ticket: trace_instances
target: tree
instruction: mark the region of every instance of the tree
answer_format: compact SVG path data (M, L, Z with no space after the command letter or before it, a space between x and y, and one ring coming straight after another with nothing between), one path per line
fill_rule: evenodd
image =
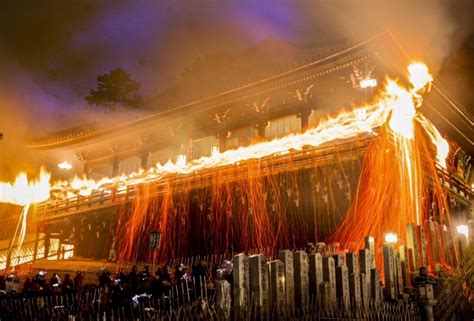
M140 88L140 83L132 79L126 71L120 68L117 68L112 70L107 74L97 76L97 89L91 89L88 96L85 97L86 102L90 105L104 106L112 110L113 110L119 105L131 108L137 108L139 100L138 91Z

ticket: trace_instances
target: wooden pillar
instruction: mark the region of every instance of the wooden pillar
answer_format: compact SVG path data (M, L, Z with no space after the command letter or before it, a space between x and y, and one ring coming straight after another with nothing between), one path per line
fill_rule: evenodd
M13 249L14 247L13 242L14 244L14 238L12 237L11 241L9 243L9 248L7 253L6 262L6 271L8 271L11 265L11 261Z
M255 127L257 129L258 135L259 137L264 138L265 138L265 130L267 126L267 123L263 122L256 124Z
M150 154L148 150L144 150L141 155L140 157L141 163L141 167L144 169L148 169L148 162L149 154Z
M305 108L301 110L300 111L297 115L299 119L300 117L301 123L301 130L303 131L308 127L309 123L309 117L311 114L311 109L309 108Z
M115 156L112 161L112 177L114 177L118 175L119 167L119 160L117 156Z
M82 161L84 162L83 165L83 174L87 176L89 175L90 169L87 161Z
M223 153L226 149L226 134L224 133L222 133L218 135L219 143L219 152Z
M49 255L50 241L50 235L46 230L45 233L45 238L44 242L45 252L45 257L43 258L47 259Z
M36 259L38 252L39 240L39 236L40 232L39 231L39 227L37 223L36 230L35 240L34 247L33 258L32 260L33 262L37 260Z
M90 170L88 162L89 158L88 154L82 152L76 155L78 160L82 162L83 166L83 174L87 176L89 174Z

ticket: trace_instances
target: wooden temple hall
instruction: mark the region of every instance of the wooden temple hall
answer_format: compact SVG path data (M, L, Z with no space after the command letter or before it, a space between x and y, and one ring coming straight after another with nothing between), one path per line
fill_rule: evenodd
M302 131L326 115L335 114L343 108L348 109L371 98L384 81L385 75L404 80L409 60L389 32L356 43L338 42L326 44L288 44L272 38L244 52L245 59L261 59L261 74L249 74L248 80L237 83L221 81L210 88L196 88L193 95L177 92L173 101L156 102L155 111L104 125L90 123L40 137L28 137L26 147L49 161L48 168L56 168L64 159L72 164L74 173L96 179L130 173L181 157L191 160L210 155L214 151L224 151ZM7 250L11 245L0 246L0 257L6 257L0 264L2 268L41 258L64 259L74 255L97 258L107 258L111 247L118 241L114 233L117 222L117 204L126 204L133 195L132 189L129 195L111 200L95 193L88 198L77 197L66 202L51 201L33 208L32 220L38 221L37 230L28 234L21 253ZM474 136L473 128L461 122L463 108L449 92L435 80L431 92L425 96L424 113L442 132L453 132L451 139L462 146L471 146L467 139ZM471 211L473 194L470 187L472 173L460 163L455 170L446 174L444 185L449 194L453 214L469 217ZM347 144L347 161L359 160L366 145L362 140ZM345 204L349 202L357 181L358 170L355 166L350 188L334 198ZM85 241L95 237L102 246L85 246ZM304 155L296 156L303 171L306 167ZM6 230L0 238L7 240L10 234ZM374 80L369 87L362 82L367 79ZM65 176L56 169L56 176ZM222 70L222 78L225 79L226 70ZM343 215L344 206L337 215ZM328 149L325 155L332 153Z

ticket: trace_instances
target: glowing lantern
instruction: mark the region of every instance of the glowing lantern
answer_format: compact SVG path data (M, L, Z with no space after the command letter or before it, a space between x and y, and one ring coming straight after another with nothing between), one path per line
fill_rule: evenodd
M389 233L385 233L384 238L385 243L390 244L396 244L398 242L398 238L396 233L388 232Z
M466 225L460 225L456 226L456 229L459 234L463 235L467 238L468 238L469 232L468 226Z
M377 80L373 78L366 78L362 80L361 80L359 84L361 89L376 87L377 85Z
M60 163L56 166L59 166L57 167L63 170L68 170L72 169L72 165L69 162L65 161L61 163Z

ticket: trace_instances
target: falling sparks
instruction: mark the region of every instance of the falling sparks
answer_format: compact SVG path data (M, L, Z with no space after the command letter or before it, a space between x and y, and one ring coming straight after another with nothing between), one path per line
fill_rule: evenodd
M24 208L19 235L22 240L26 229L26 216L30 205L50 199L50 192L59 198L69 198L77 195L88 196L95 192L120 192L125 190L123 187L161 180L170 174L189 174L212 168L219 168L249 160L260 159L273 155L284 155L293 150L302 150L305 146L316 147L332 142L355 137L362 134L377 135L374 129L385 128L390 129L382 133L379 143L373 146L368 152L359 184L356 198L343 223L332 238L345 244L357 242L367 235L377 236L376 243L382 238L381 232L389 230L396 232L402 237L401 230L404 223L421 222L423 209L422 199L425 192L424 177L421 164L420 148L422 140L418 138L417 128L422 128L424 132L436 149L436 159L440 166L446 168L446 158L449 151L448 143L434 126L418 110L422 103L422 94L430 88L430 84L433 79L427 67L421 63L415 63L408 66L408 78L411 86L406 87L391 79L386 79L377 97L373 102L322 120L315 127L307 129L304 133L292 134L273 140L221 152L215 146L210 155L189 162L184 155L179 155L176 162L169 161L164 164L158 164L150 169L112 178L104 178L98 181L85 177L75 177L69 181L57 181L50 186L48 173L43 170L38 181L29 182L25 174L21 174L13 184L0 183L0 201L20 205ZM134 205L134 215L145 215L150 209L163 213L160 217L160 226L166 226L175 215L171 211L174 200L170 192L160 205L147 203L146 199L150 192L144 188ZM259 219L258 224L262 226L268 225L267 218L258 218L256 213L265 213L264 202L258 201L249 205L248 214ZM129 229L133 235L137 235L144 217L130 219ZM268 196L261 183L254 183L251 190L245 192ZM217 209L228 205L216 201L211 207L211 217L218 223ZM271 237L259 235L261 245L270 245ZM281 203L275 202L272 206L275 212L283 211ZM366 87L377 86L376 79L367 79ZM69 163L65 162L58 165L67 169ZM179 209L183 214L187 211L187 205ZM184 196L183 204L187 204L189 196ZM250 202L241 195L241 202ZM186 220L185 214L180 220ZM328 204L332 201L327 199Z
M427 155L431 155L429 142L436 148L436 163L445 168L449 148L446 140L442 138L438 130L417 110L422 104L422 94L429 90L432 78L426 66L417 62L407 67L411 86L406 89L390 79L387 82L384 100L386 105L390 107L391 113L388 124L394 136L386 135L368 150L355 196L357 201L353 203L342 223L329 240L340 241L342 245L350 250L357 250L362 244L363 237L367 235L375 235L376 248L381 248L385 231L394 231L403 241L406 235L405 226L409 223L423 224L429 212L427 201L430 197L442 210L437 213L438 222L449 222L448 206L438 179L434 161ZM382 262L379 256L377 264L381 268ZM430 180L434 186L430 188Z
M113 178L104 178L98 181L93 180L86 177L76 177L70 182L55 182L55 189L60 189L68 191L67 195L77 194L83 196L90 195L93 191L106 189L110 186L121 185L135 185L152 180L158 180L168 174L187 174L206 169L235 164L250 159L259 159L276 154L284 154L291 150L300 150L305 146L316 147L332 141L345 139L365 133L372 133L374 129L380 127L388 121L390 129L404 139L413 139L414 133L414 122L417 115L417 108L421 103L421 93L428 89L432 78L424 64L415 63L408 66L409 78L412 83L412 89L405 88L393 80L388 79L377 101L373 103L343 112L334 117L328 117L316 126L302 133L290 135L270 141L221 152L214 148L210 156L187 162L186 155L179 155L176 162L169 161L163 165L159 164L147 170ZM419 117L418 119L432 134L432 140L439 141L439 134L427 119ZM437 143L440 150L439 155L439 161L443 164L441 157L446 154L446 145Z
M442 168L446 169L446 160L448 156L449 152L449 144L447 140L443 138L437 129L423 114L419 113L417 116L417 120L423 127L426 133L429 137L431 141L436 147L436 156L437 162Z

